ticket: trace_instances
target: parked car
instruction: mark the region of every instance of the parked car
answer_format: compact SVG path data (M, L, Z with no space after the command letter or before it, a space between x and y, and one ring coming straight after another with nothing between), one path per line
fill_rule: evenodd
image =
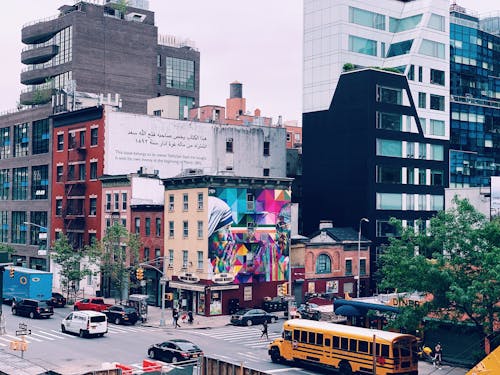
M12 306L11 310L13 315L22 315L27 316L32 319L37 318L50 318L54 314L53 307L48 305L45 301L41 301L32 299L24 299L15 302Z
M307 304L302 304L297 308L295 313L291 314L291 319L295 319L297 318L313 320L319 321L321 318L321 311L317 310L318 305L311 303L309 304L305 303Z
M83 299L75 303L74 308L75 311L82 310L89 310L96 311L100 312L107 309L113 305L109 304L106 304L103 299L104 298L86 298L88 299Z
M74 311L61 321L61 331L64 333L77 333L81 338L94 335L103 337L101 336L108 332L107 319L105 314L98 312L88 310L86 311Z
M245 325L249 326L259 324L263 324L265 320L269 323L273 323L278 320L278 316L274 314L269 313L261 309L242 309L237 312L231 316L230 322L235 325Z
M65 297L62 294L54 292L53 291L52 296L47 302L48 305L54 307L63 307L66 305L67 301Z
M132 307L128 306L118 305L113 305L115 306L110 306L107 310L103 310L103 313L107 315L108 320L116 324L122 324L129 323L133 325L139 320L139 315L136 309Z
M183 339L171 339L171 340L150 346L148 349L148 356L152 359L156 359L172 363L191 360L203 356L203 351L198 346L191 342Z

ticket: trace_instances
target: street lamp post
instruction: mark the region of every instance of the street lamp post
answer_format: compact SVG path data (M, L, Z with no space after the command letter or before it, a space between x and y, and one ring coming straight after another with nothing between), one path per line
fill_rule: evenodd
M361 264L361 260L360 255L361 257L361 226L363 222L369 222L369 219L365 218L361 218L359 223L358 238L358 271L357 290L357 298L361 297L360 296L360 291L361 271L360 266Z
M161 308L160 327L165 327L165 297L167 277L167 270L166 257L165 255L162 257L163 261L163 270L159 270L159 269L151 265L147 262L143 262L138 265L145 266L154 269L162 275L160 279L161 293ZM156 258L148 262L156 261L161 258Z

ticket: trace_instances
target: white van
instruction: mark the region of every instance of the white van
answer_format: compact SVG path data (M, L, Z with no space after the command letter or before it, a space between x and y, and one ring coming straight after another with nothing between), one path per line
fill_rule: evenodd
M89 310L83 311L74 311L61 321L61 329L63 333L69 332L78 334L81 337L92 336L90 335L102 336L108 332L107 316L103 313Z

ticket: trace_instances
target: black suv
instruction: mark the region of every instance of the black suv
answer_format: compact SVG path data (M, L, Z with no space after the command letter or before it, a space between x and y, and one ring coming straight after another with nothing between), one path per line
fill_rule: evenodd
M138 321L139 317L136 309L132 307L120 305L114 305L105 310L101 311L107 315L109 321L115 324L122 324L129 323L133 325Z
M47 301L47 304L54 307L64 307L66 304L66 299L63 295L59 293L53 292L52 295L51 299Z
M50 318L54 314L53 307L48 305L45 301L42 301L30 299L25 299L19 301L12 305L12 315L22 315L27 316L32 319L37 318L43 318L41 317Z

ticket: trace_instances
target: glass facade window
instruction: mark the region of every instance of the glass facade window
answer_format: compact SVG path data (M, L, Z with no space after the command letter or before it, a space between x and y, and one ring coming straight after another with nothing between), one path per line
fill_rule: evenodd
M377 183L381 183L398 184L402 183L402 171L401 167L395 166L387 166L377 166Z
M8 243L9 241L9 229L8 216L9 212L7 211L0 211L0 242L4 243Z
M408 72L407 74L408 80L413 80L411 81L415 80L415 67L412 63L412 66L411 64L408 70Z
M385 15L353 7L349 7L349 22L360 25L381 30L385 30Z
M316 273L321 274L326 273L330 273L331 271L331 258L326 254L320 254L317 259L316 262Z
M430 72L430 83L439 85L444 86L445 84L445 72L440 70L435 69L431 69Z
M4 128L0 129L0 159L5 159L10 157L11 143L10 134L10 130L9 126Z
M415 203L415 195L413 194L406 194L406 210L410 211L413 210L414 210L415 206L414 201Z
M378 112L377 120L377 128L382 129L398 131L402 131L402 115L398 114Z
M391 224L386 220L377 220L376 223L376 237L393 237L397 235L397 228Z
M31 199L35 200L42 199L48 199L48 165L43 165L41 166L36 166L32 167L31 195Z
M442 59L445 59L445 45L442 43L437 42L425 39L423 39L420 48L419 53L425 55Z
M11 239L12 243L21 244L26 244L26 234L27 228L25 222L27 221L26 216L26 212L22 211L12 211L12 222Z
M44 120L35 121L33 122L32 131L32 154L37 154L48 153L49 149L49 142L50 138L49 133L49 119L42 119Z
M391 104L396 104L401 105L402 103L402 93L401 89L389 88L390 87L377 86L377 101L379 102Z
M402 194L394 193L376 193L376 203L377 209L386 210L402 210Z
M405 40L407 41L403 41L396 43L391 44L388 51L387 56L388 57L400 56L401 55L407 54L410 52L413 42L413 40Z
M47 212L43 211L30 211L30 217L29 221L34 224L36 224L39 226L33 225L29 225L29 243L32 245L39 246L46 245L46 239L40 239L40 233L47 233Z
M443 174L444 174L442 170L431 170L431 185L436 186L443 186Z
M415 179L414 168L409 167L407 170L407 184L413 184L415 183Z
M430 94L430 109L442 111L446 110L445 109L445 100L444 96Z
M444 136L445 134L445 123L444 121L431 119L430 122L430 133L431 135L440 136Z
M195 102L194 98L190 97L179 96L179 119L185 119L189 118L189 110L193 108L195 103Z
M421 108L426 108L426 97L427 97L425 92L419 92L418 95L418 107Z
M389 17L389 31L395 33L401 32L413 29L417 27L420 22L422 18L422 14L418 14L400 19Z
M349 51L362 54L377 56L377 41L359 37L351 35L349 35Z
M90 141L91 141L90 145L93 146L99 145L98 144L98 128L91 128L91 137Z
M14 126L14 156L16 157L27 156L29 153L29 126L28 122L23 124L19 124Z
M443 16L436 14L432 13L429 19L427 27L440 31L445 31L445 19Z
M442 211L444 208L444 197L439 195L431 195L430 204L431 205L430 210Z
M419 168L419 185L425 185L427 184L426 179L426 169L424 168Z
M398 140L393 140L377 139L377 155L380 156L397 157L401 158L402 156L402 142Z
M28 197L28 167L17 168L13 169L13 175L12 196L12 200L26 200Z
M425 160L427 157L427 144L423 143L419 143L419 159L421 159Z
M430 144L430 156L431 160L442 161L444 160L444 147L441 145Z
M9 200L10 198L10 190L11 186L10 177L10 170L8 169L1 169L0 172L0 200Z
M166 86L170 88L174 88L193 91L195 87L195 70L194 61L182 59L171 57L166 57Z

